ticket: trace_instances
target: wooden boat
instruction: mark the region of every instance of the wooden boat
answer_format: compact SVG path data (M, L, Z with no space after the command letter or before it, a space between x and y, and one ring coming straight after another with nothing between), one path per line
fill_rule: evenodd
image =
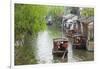
M76 35L74 35L73 40L73 44L72 42L73 48L86 48L86 37L84 35L78 34Z
M75 30L68 30L67 34L66 32L67 36L68 37L73 37L73 36L75 32Z
M67 47L68 49L68 39L64 38L55 38L57 39L53 39L53 51L52 49L53 56L59 56L60 58L60 56L64 57L67 56L68 51Z

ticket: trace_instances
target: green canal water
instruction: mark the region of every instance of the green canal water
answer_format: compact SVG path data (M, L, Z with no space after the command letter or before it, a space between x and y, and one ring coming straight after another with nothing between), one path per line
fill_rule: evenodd
M19 65L32 64L38 64L53 63L59 63L63 62L61 60L61 58L57 57L53 57L52 53L53 45L53 39L55 38L59 38L63 37L67 38L62 32L62 30L55 27L53 27L49 26L46 30L39 32L38 33L36 37L32 39L34 40L30 41L26 41L24 45L26 46L20 47L15 47L15 65ZM90 61L94 60L94 53L92 52L88 52L90 51L84 50L72 49L72 45L70 41L69 42L68 53L68 57L64 59L63 63L64 62L73 62L86 61Z

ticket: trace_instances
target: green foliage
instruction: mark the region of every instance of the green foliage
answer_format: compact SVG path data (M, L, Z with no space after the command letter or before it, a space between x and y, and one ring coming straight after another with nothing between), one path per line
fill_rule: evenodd
M53 7L55 6L51 7L51 9L49 11L50 15L55 16L57 16L62 15L64 11L64 7L57 6Z
M93 16L94 16L94 9L92 8L83 8L81 11L81 15L84 16L88 17Z
M16 46L15 49L15 65L19 65L32 64L36 64L37 62L36 57L35 59L34 48L33 50L32 46Z
M15 65L31 64L36 64L37 62L35 55L35 46L33 46L33 45L37 45L35 43L32 45L31 44L30 42L32 38L29 36L32 36L36 34L37 33L42 30L42 31L46 29L46 23L45 16L49 15L48 14L48 11L52 12L49 14L52 14L53 17L57 17L61 12L61 9L57 8L50 8L50 11L49 9L48 10L49 6L44 6L24 4L15 4L15 8L14 6L15 10L14 10L15 12L14 17L15 25L14 23L15 37L15 43L18 41L20 41L19 43L23 41L21 40L24 40L23 44L19 44L18 46L15 44L16 45L15 48ZM24 39L23 37L24 35ZM56 18L55 19L56 21Z
M21 39L22 36L26 34L33 35L38 32L38 31L43 30L46 28L46 24L44 16L47 14L47 10L45 9L48 7L44 6L33 5L25 4L15 4L15 39Z
M63 7L57 6L53 7L55 6L51 7L50 6L49 15L51 15L53 18L53 20L56 25L60 25L62 19L61 18L64 12L64 7L62 6Z

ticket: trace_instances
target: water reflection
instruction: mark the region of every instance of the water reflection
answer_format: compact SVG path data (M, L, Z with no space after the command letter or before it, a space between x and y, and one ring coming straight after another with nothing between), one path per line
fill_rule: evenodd
M95 53L84 50L81 50L73 49L73 54L75 59L76 58L80 61L90 61L94 60L94 54Z
M47 31L43 31L45 32L40 32L38 33L37 44L37 55L38 63L52 63L52 58L53 60L52 53L52 45L53 47L52 42L52 37L51 39Z
M63 33L58 30L55 30L55 32L53 28L53 30L49 29L42 32L40 32L39 31L38 36L36 40L36 58L39 64L40 63L57 63L62 62L61 57L53 57L52 53L53 45L53 38L59 37L63 36L60 34ZM69 43L68 52L68 57L64 59L63 63L64 62L73 62L84 61L93 60L94 59L94 55L93 52L89 52L85 50L80 50L72 49L72 45L70 41Z
M78 60L74 58L72 47L71 42L69 42L68 53L68 62L77 62Z

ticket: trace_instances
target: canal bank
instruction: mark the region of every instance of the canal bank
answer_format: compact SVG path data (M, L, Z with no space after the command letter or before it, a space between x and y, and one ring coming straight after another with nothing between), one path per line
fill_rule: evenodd
M53 45L53 39L55 38L59 38L63 37L67 38L65 34L61 29L53 26L49 26L46 30L38 32L37 36L32 38L34 39L31 41L25 41L25 42L24 46L15 47L15 61L16 65L35 64L39 64L54 63L60 63L75 62L89 61L93 61L94 59L94 54L93 50L92 52L90 51L79 49L73 49L72 47L72 43L70 39L67 41L69 41L68 46L68 57L63 59L65 60L63 61L62 62L61 57L53 57L52 53Z

